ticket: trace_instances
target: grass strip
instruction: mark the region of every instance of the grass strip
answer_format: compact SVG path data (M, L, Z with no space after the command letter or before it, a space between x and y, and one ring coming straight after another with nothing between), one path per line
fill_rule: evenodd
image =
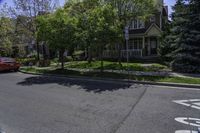
M122 79L127 79L129 78L133 80L142 81L160 82L176 83L193 84L200 84L200 78L194 78L176 77L171 77L165 76L167 77L161 76L142 76L130 75L117 73L107 72L99 73L101 72L83 72L71 70L64 69L64 70L54 68L54 69L47 68L29 67L25 67L21 68L21 71L26 72L27 72L43 74L54 74L70 76L78 76L93 77L105 78Z
M149 72L162 71L167 70L169 69L165 66L160 64L155 64L157 63L150 64L146 66L142 66L144 65L140 63L128 63L128 66L127 63L122 63L122 65L118 65L120 64L117 62L104 61L104 69L107 70L126 70L128 69L134 71L140 71ZM89 63L86 61L74 61L72 62L68 62L65 66L66 68L70 68L87 69L101 69L101 62L99 61L94 61L90 63Z

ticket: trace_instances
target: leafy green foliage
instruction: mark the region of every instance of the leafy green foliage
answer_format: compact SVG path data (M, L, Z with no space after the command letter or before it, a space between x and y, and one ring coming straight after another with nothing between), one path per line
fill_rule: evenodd
M14 26L13 22L10 18L2 17L0 19L0 56L11 56L12 52L13 34L14 36Z
M66 50L70 48L71 48L72 45L75 45L76 39L76 31L77 19L74 17L70 15L66 11L62 9L58 9L54 14L50 14L43 16L39 16L37 20L38 24L38 30L37 34L38 38L40 41L44 41L48 43L50 47L51 48L55 50L59 50L60 52L61 57L62 61L62 69L63 67L64 59L63 55L65 51Z
M153 64L146 66L141 65L143 64L137 63L129 63L127 66L127 63L122 63L122 65L120 65L116 62L104 61L104 69L109 70L126 70L128 69L132 71L139 71L152 72L152 71L154 72L163 71L167 69L167 67L163 65L157 64ZM66 66L66 68L70 68L87 69L101 69L101 62L99 61L95 61L91 63L89 63L85 61L73 61L75 62L70 62L64 66Z
M117 50L118 52L118 59L120 65L121 63L121 50L123 46L125 41L124 34L124 29L125 27L130 25L132 21L139 18L144 20L149 17L152 13L154 8L153 8L154 3L153 0L106 0L106 2L110 3L116 11L117 13L119 24L120 32L121 30L120 35L119 33L120 38L116 38L116 39L118 42Z
M28 66L31 64L32 65L36 65L36 61L35 58L16 58L16 61L20 63L21 65Z
M106 45L123 45L124 41L124 30L125 26L129 24L133 19L141 18L144 19L151 14L153 7L153 0L108 0L104 1L100 0L70 0L65 4L65 8L69 13L78 18L79 39L81 43L81 48L85 49L86 48L88 55L88 59L91 63L91 59L92 53L96 53L92 55L98 56L101 56L102 51Z
M173 40L172 37L173 39L173 37L169 35L173 33L170 31L170 30L172 26L171 22L170 24L167 23L164 28L163 31L161 39L161 45L160 43L158 51L160 58L164 61L162 62L168 65L169 65L169 64L172 59L171 55L170 54L173 49L173 46L172 48L171 44Z

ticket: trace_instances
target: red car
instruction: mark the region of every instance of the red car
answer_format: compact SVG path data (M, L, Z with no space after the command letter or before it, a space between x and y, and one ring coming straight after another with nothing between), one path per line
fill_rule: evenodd
M12 58L6 57L0 57L0 71L8 71L13 70L14 71L18 71L20 67L20 64L16 62L16 60Z

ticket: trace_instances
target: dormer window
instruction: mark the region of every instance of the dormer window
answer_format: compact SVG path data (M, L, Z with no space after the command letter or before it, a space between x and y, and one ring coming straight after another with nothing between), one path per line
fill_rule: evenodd
M153 17L150 17L150 22L155 22L155 16L151 16Z
M144 28L144 21L140 20L133 20L130 26L131 29L140 29Z
M144 21L140 20L138 22L138 27L140 28L144 28Z

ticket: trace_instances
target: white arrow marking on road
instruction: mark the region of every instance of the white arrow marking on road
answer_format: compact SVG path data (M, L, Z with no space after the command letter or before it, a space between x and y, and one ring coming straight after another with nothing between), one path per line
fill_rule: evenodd
M176 121L187 125L198 127L200 127L200 119L196 118L189 118L183 117L182 117L175 118Z
M198 103L192 103L198 106L200 106L200 102L196 102Z
M175 133L198 133L198 131L194 131L184 130L177 130L179 131L175 131Z
M200 110L200 99L192 99L188 100L176 100L172 101L175 102L175 103L183 105L189 107L194 108Z

